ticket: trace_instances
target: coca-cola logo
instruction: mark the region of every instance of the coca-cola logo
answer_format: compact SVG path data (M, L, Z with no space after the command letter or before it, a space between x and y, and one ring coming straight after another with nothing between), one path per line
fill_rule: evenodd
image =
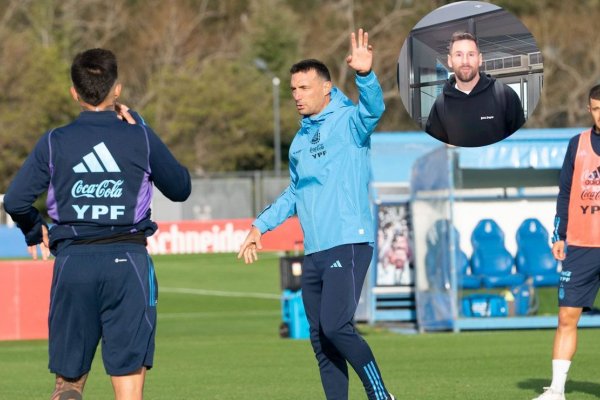
M590 190L583 190L580 197L583 200L596 200L600 199L600 190L596 191Z
M72 197L77 198L83 197L90 198L120 198L122 194L122 188L123 180L105 180L96 184L87 184L82 180L78 180L73 186L71 192Z

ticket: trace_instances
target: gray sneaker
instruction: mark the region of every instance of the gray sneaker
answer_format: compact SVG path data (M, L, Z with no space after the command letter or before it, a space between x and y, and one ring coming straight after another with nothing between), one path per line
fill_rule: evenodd
M533 399L534 400L565 400L565 396L564 393L560 393L555 391L550 387L544 387L544 393L543 393L539 396Z

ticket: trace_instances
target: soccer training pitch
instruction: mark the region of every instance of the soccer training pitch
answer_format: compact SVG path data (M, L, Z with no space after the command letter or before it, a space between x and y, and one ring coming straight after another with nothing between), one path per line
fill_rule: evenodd
M145 399L242 399L246 400L297 399L308 400L323 399L317 366L309 342L305 340L279 339L278 332L280 317L278 257L273 254L262 254L258 263L247 266L230 254L154 257L159 283L159 318L155 366L147 375ZM375 353L387 387L399 399L487 400L532 399L549 383L553 330L493 332L446 333L415 335L402 335L375 328L360 327ZM47 370L47 341L23 342L0 342L0 399L48 399L53 387L53 377ZM579 349L567 381L567 399L572 400L598 399L600 395L600 377L598 364L600 330L580 330ZM94 399L112 399L112 390L98 351L83 398ZM350 399L365 399L361 383L352 372Z

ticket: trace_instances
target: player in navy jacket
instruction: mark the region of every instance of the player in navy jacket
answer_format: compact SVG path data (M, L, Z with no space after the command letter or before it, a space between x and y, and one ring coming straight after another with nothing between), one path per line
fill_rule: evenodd
M71 68L72 96L81 105L82 113L68 125L50 130L39 141L15 177L4 198L4 207L25 235L29 251L36 258L38 244L45 259L50 249L56 256L52 285L49 320L49 370L56 374L56 387L51 399L80 399L98 342L102 338L103 360L118 399L141 399L146 369L152 368L155 336L157 288L153 265L146 251L146 237L152 235L158 227L149 219L153 185L172 201L184 201L191 192L190 176L186 168L180 165L162 142L137 114L115 103L121 92L115 55L108 50L92 49L76 55ZM47 207L54 226L48 231L45 220L31 204L47 190Z

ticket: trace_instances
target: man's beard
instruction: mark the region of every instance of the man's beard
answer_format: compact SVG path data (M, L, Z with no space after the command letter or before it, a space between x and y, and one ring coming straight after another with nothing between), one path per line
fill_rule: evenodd
M478 69L470 67L471 68L467 71L463 71L461 65L461 67L454 69L454 74L455 72L456 79L462 82L469 82L473 80L478 74Z

